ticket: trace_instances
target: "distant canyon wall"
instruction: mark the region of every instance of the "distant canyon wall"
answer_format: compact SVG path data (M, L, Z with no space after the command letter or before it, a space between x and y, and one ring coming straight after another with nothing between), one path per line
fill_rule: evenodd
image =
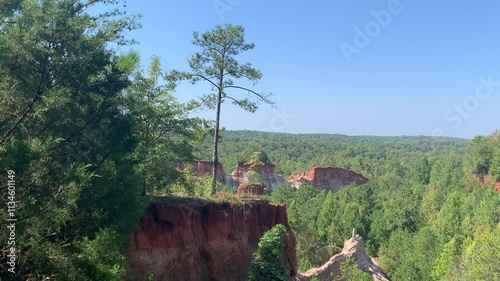
M249 183L246 174L250 171L254 171L260 175L262 179L262 185L267 189L274 189L279 186L284 185L290 185L298 189L304 183L310 184L321 190L331 190L336 191L345 186L353 183L359 185L366 183L368 179L362 175L353 171L335 167L313 167L307 172L300 172L292 174L289 180L282 176L276 174L276 166L273 164L265 164L256 166L252 166L248 164L238 163L231 174L225 174L222 165L219 163L217 175L217 180L226 185L236 188L242 184ZM199 160L194 162L195 174L201 176L212 173L213 161Z
M291 175L291 182L292 186L299 188L302 184L307 183L316 187L321 190L328 190L337 191L341 188L348 185L353 183L359 185L366 183L368 179L362 175L353 171L335 167L313 167L307 172L303 172L295 173Z
M471 174L467 176L467 180L466 184L468 189L471 190L473 187L474 183L479 183L482 187L489 186L493 187L497 192L500 192L500 181L497 180L493 178L489 175L475 175Z

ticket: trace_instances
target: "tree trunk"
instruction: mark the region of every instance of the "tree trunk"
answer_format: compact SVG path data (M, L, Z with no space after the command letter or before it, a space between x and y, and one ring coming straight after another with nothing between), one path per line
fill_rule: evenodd
M223 87L222 82L223 77L223 73L222 72L219 81L219 86L217 100L216 119L216 123L215 125L213 145L214 146L213 155L213 162L212 185L212 195L215 194L216 182L217 178L218 162L218 148L219 130L219 126L221 106Z

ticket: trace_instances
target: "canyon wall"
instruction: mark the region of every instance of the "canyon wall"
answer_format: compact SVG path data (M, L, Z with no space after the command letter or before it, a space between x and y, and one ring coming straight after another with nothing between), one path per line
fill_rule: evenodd
M292 186L299 188L301 184L307 183L312 185L321 190L328 190L337 191L341 188L352 183L359 185L366 183L368 179L362 175L353 171L335 167L313 167L307 172L303 172L295 173L291 175L290 179Z
M222 165L219 163L217 175L217 180L226 185L236 188L242 184L249 184L246 175L249 171L254 171L260 175L262 180L262 186L266 189L272 190L281 185L290 185L298 189L302 184L307 183L321 190L329 190L336 191L345 186L353 183L359 185L366 183L368 179L362 175L353 171L335 167L313 167L307 172L303 172L293 173L288 180L282 176L276 174L276 168L274 164L266 164L253 166L239 162L231 174L225 174ZM199 160L194 162L195 174L201 176L212 173L213 161Z
M282 176L275 173L275 164L266 164L260 165L253 167L251 165L242 163L238 163L235 169L231 174L231 178L229 182L230 186L237 187L243 183L247 183L247 180L245 176L246 173L252 170L261 175L262 181L262 185L267 189L274 189L279 186L284 185L289 185L288 181Z
M165 202L158 201L150 205L145 216L141 219L138 228L131 236L131 246L127 259L128 266L131 274L137 280L143 280L147 274L153 274L156 281L197 281L208 280L231 281L245 280L250 264L252 254L257 248L258 242L263 233L277 224L283 224L287 229L289 234L285 240L286 255L284 261L291 277L295 276L297 268L295 245L295 237L291 231L287 218L285 204L270 204L264 201L254 200L243 200L243 204L235 205L199 199L178 199Z
M478 183L482 186L491 186L498 192L500 192L500 181L497 181L489 175L472 175L472 174L467 176L467 182L466 184L468 189L471 190L474 182Z
M205 176L206 174L211 175L212 175L213 167L213 161L207 160L196 160L194 163L194 171L196 176L201 177ZM216 180L224 184L227 184L226 179L226 175L223 168L222 164L219 162L217 167L217 175Z

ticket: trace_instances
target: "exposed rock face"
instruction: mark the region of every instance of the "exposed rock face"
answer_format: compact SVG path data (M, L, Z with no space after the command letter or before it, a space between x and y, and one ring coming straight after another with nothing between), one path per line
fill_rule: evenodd
M368 254L364 250L362 237L358 235L353 235L353 237L345 242L344 247L342 252L334 256L322 266L318 268L313 268L304 273L299 273L297 279L303 281L308 281L315 277L320 281L327 281L332 280L332 276L339 276L341 273L341 263L349 259L354 260L356 266L361 270L371 275L373 281L387 281L389 280L377 264L374 259L370 258Z
M194 163L195 176L202 177L207 174L212 175L213 167L213 161L207 160L196 160ZM219 162L218 164L216 180L224 184L228 184L226 182L226 175L223 168L222 164Z
M500 181L497 181L489 175L468 175L467 178L469 182L467 184L468 190L469 188L470 191L471 187L470 181L474 181L479 182L480 185L482 186L486 185L490 185L494 187L497 192L500 192Z
M262 179L262 185L267 189L274 189L279 186L284 185L289 185L288 181L282 176L275 173L275 164L268 164L260 165L252 167L251 165L242 163L238 163L234 171L232 172L230 181L228 181L228 185L236 187L241 184L246 182L245 174L250 171L254 171L260 175Z
M312 167L309 172L303 172L295 173L291 175L291 183L294 187L298 188L304 183L308 183L314 186L319 189L323 190L328 190L337 191L341 188L352 183L354 183L358 185L366 183L368 179L362 175L353 171L335 167Z
M238 198L246 194L257 195L263 195L264 193L264 187L261 185L249 184L251 185L244 184L242 184L238 186L237 195Z
M310 184L321 190L328 190L337 191L341 188L352 183L359 185L365 183L369 180L362 175L353 171L335 167L313 167L307 172L301 172L295 173L290 176L290 181L288 181L282 176L276 174L275 164L268 164L253 166L239 162L231 174L225 174L223 167L220 163L218 165L217 180L223 184L236 188L243 184L248 184L246 173L253 171L259 174L262 180L262 184L265 189L274 189L279 186L291 184L293 187L298 188L304 183ZM195 174L200 177L207 174L211 175L214 162L206 160L198 160L194 162Z
M285 242L286 253L285 264L292 278L296 273L297 265L295 247L295 237L292 233L287 220L286 208L285 204L270 204L264 201L252 200L245 200L243 205L238 207L227 203L218 203L199 199L194 201L185 199L166 203L156 203L149 206L147 213L140 221L138 228L131 236L131 247L127 260L131 273L138 281L151 272L158 281L172 280L179 281L196 281L212 280L229 281L246 280L252 253L257 249L258 241L263 233L277 224L283 224L287 229L289 234Z

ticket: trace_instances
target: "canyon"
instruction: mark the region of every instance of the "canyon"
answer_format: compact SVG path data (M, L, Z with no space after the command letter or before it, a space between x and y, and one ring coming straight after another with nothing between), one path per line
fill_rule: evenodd
M337 191L341 188L347 185L352 184L360 185L365 183L369 180L359 173L349 170L336 167L312 167L309 171L293 173L288 180L283 176L276 174L276 165L269 163L254 166L243 163L238 163L231 174L225 174L223 167L219 162L217 176L217 180L223 184L236 188L242 184L248 184L247 172L253 171L260 175L262 186L266 189L272 190L281 185L289 185L293 187L298 188L305 183L312 185L321 190L328 190ZM206 160L198 160L193 163L194 170L194 174L200 177L207 174L210 175L212 172L213 162Z
M348 259L354 262L352 265L367 273L376 281L384 281L388 280L375 261L363 249L363 239L353 231L353 236L345 242L342 252L335 255L321 267L311 269L303 273L297 272L296 239L288 222L285 204L272 204L263 200L249 199L233 202L222 202L200 199L157 197L152 201L134 233L130 237L130 249L126 258L129 276L135 280L146 280L151 277L158 281L184 280L195 281L215 280L222 281L241 281L246 280L253 252L257 249L259 240L265 232L278 224L284 225L288 234L282 238L285 248L284 264L291 280L309 281L315 278L320 281L327 281L341 274L341 264Z

